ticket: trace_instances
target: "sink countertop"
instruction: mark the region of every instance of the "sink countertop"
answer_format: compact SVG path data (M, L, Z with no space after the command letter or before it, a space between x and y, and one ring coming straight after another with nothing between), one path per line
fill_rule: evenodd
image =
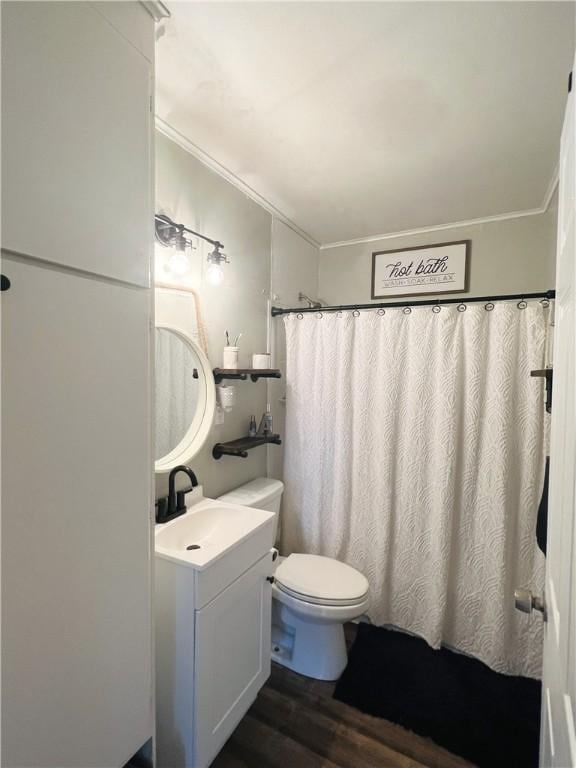
M203 497L196 492L187 496L193 498L193 503L188 505L188 511L170 522L155 525L155 552L157 556L202 571L266 525L274 518L274 513L259 509L226 503ZM199 548L187 549L190 545Z

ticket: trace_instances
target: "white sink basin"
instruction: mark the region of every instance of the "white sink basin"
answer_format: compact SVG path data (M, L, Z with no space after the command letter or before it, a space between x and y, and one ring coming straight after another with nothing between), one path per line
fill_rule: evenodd
M156 555L162 558L175 561L201 571L207 568L214 562L257 533L263 533L267 538L267 548L272 547L273 513L258 509L226 504L210 499L205 499L196 503L184 514L168 523L155 525L155 545Z

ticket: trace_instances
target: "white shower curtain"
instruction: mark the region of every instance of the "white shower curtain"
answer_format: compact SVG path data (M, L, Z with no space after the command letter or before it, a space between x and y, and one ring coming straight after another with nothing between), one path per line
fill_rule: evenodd
M502 301L490 311L480 304L469 304L464 312L451 305L433 313L430 307L379 311L313 314L285 317L287 344L287 415L284 480L283 549L335 557L363 571L371 586L370 619L378 625L390 624L421 636L434 648L444 644L475 656L500 672L540 677L542 621L514 610L514 588L529 585L537 595L543 591L544 559L535 542L536 513L542 491L544 467L544 407L542 379L530 378L530 370L544 367L548 309L541 302L529 302L526 310Z

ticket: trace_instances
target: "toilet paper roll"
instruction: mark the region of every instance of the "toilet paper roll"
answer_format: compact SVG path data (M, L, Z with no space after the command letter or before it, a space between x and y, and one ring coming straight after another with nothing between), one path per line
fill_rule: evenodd
M252 365L253 369L269 369L271 366L271 355L268 353L256 353L252 355Z

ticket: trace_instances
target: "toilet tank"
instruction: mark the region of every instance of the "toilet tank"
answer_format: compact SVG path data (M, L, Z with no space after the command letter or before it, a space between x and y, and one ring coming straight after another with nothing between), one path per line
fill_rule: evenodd
M276 539L278 524L281 499L284 485L281 481L269 478L257 478L219 497L218 500L226 503L235 504L271 511L275 514L275 518L274 539Z

